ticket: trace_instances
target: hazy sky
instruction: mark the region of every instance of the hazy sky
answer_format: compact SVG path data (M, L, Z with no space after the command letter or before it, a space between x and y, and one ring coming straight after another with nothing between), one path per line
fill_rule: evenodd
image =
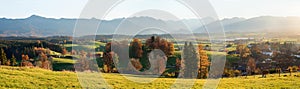
M248 18L260 16L300 16L300 0L209 0L215 9L218 16L222 19L223 18L240 17ZM33 14L51 18L78 18L83 8L88 1L89 0L1 0L0 7L0 13L1 11L0 17L13 18L23 18L28 17ZM173 0L172 1L168 0L128 0L120 4L120 6L115 8L109 15L106 19L119 18L129 16L135 11L145 9L149 8L147 7L163 8L171 12L178 14L178 16L185 18L194 18L187 9L181 6ZM174 9L174 7L181 8L179 9Z

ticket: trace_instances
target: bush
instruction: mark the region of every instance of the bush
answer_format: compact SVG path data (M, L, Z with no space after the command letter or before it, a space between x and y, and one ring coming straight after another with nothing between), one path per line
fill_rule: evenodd
M277 73L276 69L273 68L269 70L269 73L272 74Z
M292 69L293 72L297 72L299 69L299 67L297 66L293 66Z

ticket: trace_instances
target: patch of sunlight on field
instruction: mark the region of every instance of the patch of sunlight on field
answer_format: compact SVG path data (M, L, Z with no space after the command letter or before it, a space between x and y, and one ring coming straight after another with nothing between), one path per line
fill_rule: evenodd
M64 47L78 47L91 48L96 48L100 46L105 46L106 44L106 43L95 41L91 42L88 43L90 44L95 44L93 45L86 45L72 44L64 44Z
M74 60L65 58L53 58L53 62L54 61L57 63L67 63L74 64L76 62Z
M214 54L215 55L226 55L226 52L222 52L210 51L206 51L207 54L210 55Z
M105 44L107 43L95 41L95 45L101 46L99 45L104 46L107 45Z
M51 50L50 53L50 55L61 55L61 53L57 52Z
M300 82L299 77L277 77L279 76L275 74L273 75L268 75L267 78L262 78L259 76L258 75L254 77L255 76L248 76L246 79L243 75L243 77L233 78L226 78L222 79L220 83L218 88L222 89L231 88L250 88L255 89L259 88L259 89L263 88L280 89L299 89L300 87Z
M78 44L64 44L64 47L67 47L78 46Z
M243 77L231 78L225 78L221 79L219 85L218 84L218 89L226 89L231 88L235 89L248 88L270 88L277 89L286 88L299 89L300 87L300 82L299 77L279 77L281 78L276 77L276 73L275 75L268 75L268 77L266 78L260 78L260 76L248 76L246 79L243 75ZM118 74L103 74L103 76L109 84L110 84L116 88L125 88L123 87L130 88L135 88L142 87L147 89L160 88L170 88L171 84L172 86L176 80L175 78L158 78L152 82L150 83L137 83L129 80ZM197 79L197 80L193 87L194 88L198 89L203 87L203 86L206 81L205 79ZM183 88L179 86L183 86L187 85L188 82L182 82L177 85L174 86L177 88ZM147 80L147 78L139 78L142 80Z

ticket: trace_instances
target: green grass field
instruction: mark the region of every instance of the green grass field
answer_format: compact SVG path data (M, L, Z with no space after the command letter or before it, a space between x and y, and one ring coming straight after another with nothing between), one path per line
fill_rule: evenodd
M73 50L72 49L72 48L77 50L90 49L94 49L101 46L105 46L107 44L105 43L96 41L92 41L92 42L85 43L90 45L86 45L72 44L64 44L63 46L69 51Z
M55 72L47 70L36 68L24 68L14 67L0 66L0 89L11 88L32 88L37 89L56 88L63 89L68 88L72 89L77 88L82 88L77 77L76 73L64 71L65 72ZM247 78L243 77L233 78L227 78L221 79L218 89L263 89L267 88L270 89L300 89L300 77L278 77L278 75L268 75L267 78L258 78L261 76L248 76ZM139 83L133 82L125 78L119 74L101 74L110 85L111 87L116 88L130 88L128 89L139 88L152 89L156 88L161 89L168 88L173 84L176 79L174 78L157 78L157 79L142 77L136 77L133 75L128 75L134 78L141 80L154 80L153 82L147 83ZM89 81L85 83L94 82L98 80L96 76L101 75L98 73L92 73L88 75ZM206 80L201 79L197 79L196 83L194 84L193 88L202 88ZM181 85L186 85L186 82L178 84ZM99 83L100 85L105 83Z
M41 69L35 68L25 68L13 67L1 66L0 71L0 89L11 88L26 89L30 88L31 89L38 89L57 88L63 89L68 88L81 88L76 75L74 74L76 73L68 72L55 72L48 70Z
M74 67L73 67L75 63L76 62L72 59L62 58L53 58L53 65L52 63L53 67L53 70L57 71L68 70L74 70Z

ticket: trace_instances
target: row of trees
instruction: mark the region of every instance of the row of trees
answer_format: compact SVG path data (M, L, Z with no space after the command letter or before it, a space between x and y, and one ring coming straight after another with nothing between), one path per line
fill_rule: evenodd
M206 53L203 49L202 45L200 44L196 45L199 47L197 47L198 49L190 42L189 44L185 43L183 51L182 59L181 60L181 64L177 64L178 67L180 65L182 69L181 70L183 71L180 77L189 78L196 78L194 77L201 78L207 78L208 76L208 68L210 64L208 57Z
M12 58L12 54L14 55L16 59L20 59L16 61L20 61L22 53L27 55L31 58L37 57L40 54L36 53L35 53L34 49L35 47L42 48L48 48L56 52L61 52L63 51L63 47L54 43L51 43L44 40L1 40L0 43L0 48L4 48L3 49L7 55L6 54L7 58Z
M154 37L154 36L146 40L145 44L142 43L141 40L136 38L131 41L129 46L128 48L127 42L123 41L119 42L110 42L106 44L104 54L103 52L103 57L104 65L106 68L108 72L113 72L113 69L116 68L115 65L115 63L123 68L126 68L132 66L128 64L131 64L137 70L143 71L147 70L151 67L149 59L149 53L155 50L159 50L163 52L164 53L159 54L158 55L156 51L154 55L156 55L154 59L158 59L159 60L157 64L162 65L163 65L167 58L166 57L173 55L175 50L174 51L174 46L172 42L168 42L168 41L164 39L160 39L160 37ZM163 69L164 68L156 68L156 70L160 70L161 73ZM129 50L129 54L128 52L125 51L128 50ZM161 57L156 57L159 56Z
M6 54L2 48L0 51L0 59L1 59L0 61L1 65L13 66L17 66L17 65L21 66L25 66L32 67L34 66L45 69L52 69L52 65L51 60L52 62L52 57L49 58L48 56L49 54L49 49L39 48L34 47L36 48L33 49L34 53L40 54L38 55L36 60L30 60L30 57L27 55L22 54L21 59L22 59L19 65L16 58L13 54L11 59L7 59Z
M37 68L38 66L40 68L52 70L52 57L48 57L48 55L50 55L49 49L39 48L35 48L34 51L38 54L39 54L37 58L37 60L35 60L35 64Z
M7 59L6 54L2 48L1 47L0 54L0 65L14 66L18 64L17 63L16 59L14 55L13 54L11 59Z
M153 69L158 71L156 71L156 73L160 73L164 72L167 59L174 56L174 45L172 42L168 42L167 40L156 37L153 36L145 41L144 45L141 40L136 38L131 41L129 47L128 46L126 42L110 42L106 44L104 53L103 54L104 68L104 72L115 72L116 68L116 66L118 66L123 63L125 67L120 67L123 68L130 68L128 67L132 66L127 64L132 64L132 65L136 70L145 71L149 69L151 67L150 62L157 62L153 64L159 65ZM208 57L208 56L203 48L201 44L196 45L196 46L191 43L187 44L186 42L184 46L182 53L183 51L182 60L181 57L176 58L176 74L178 77L180 71L182 71L179 77L190 78L207 78L208 76L208 68L210 64ZM120 52L120 50L129 50L129 56L124 52ZM152 59L150 58L154 59L156 60L150 60ZM119 46L124 46L122 47ZM130 48L128 49L125 48Z

